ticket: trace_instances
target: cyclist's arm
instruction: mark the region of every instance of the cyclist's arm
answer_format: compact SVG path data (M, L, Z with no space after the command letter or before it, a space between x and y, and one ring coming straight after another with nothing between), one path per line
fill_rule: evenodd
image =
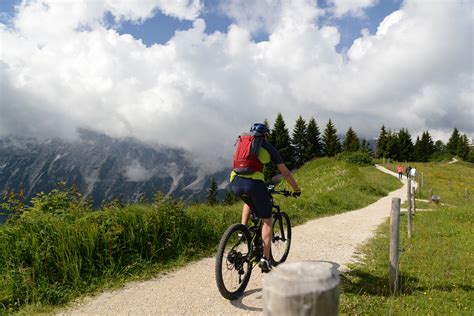
M294 178L289 170L284 163L283 160L278 152L271 144L266 141L264 141L262 145L262 147L266 149L269 153L271 158L271 161L277 165L277 167L282 175L285 179L290 185L293 189L294 192L301 192L301 191Z
M301 192L301 191L294 178L292 174L289 170L284 163L279 163L281 164L277 164L277 168L278 168L281 174L292 188L294 192Z

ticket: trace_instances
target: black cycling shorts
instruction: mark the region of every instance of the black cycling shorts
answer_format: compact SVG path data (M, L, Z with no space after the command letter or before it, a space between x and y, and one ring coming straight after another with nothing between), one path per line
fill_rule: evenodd
M239 198L242 194L246 194L249 198L249 203L252 210L255 216L259 218L270 218L272 215L272 205L270 195L267 190L267 187L263 181L243 178L236 176L230 184L231 189Z

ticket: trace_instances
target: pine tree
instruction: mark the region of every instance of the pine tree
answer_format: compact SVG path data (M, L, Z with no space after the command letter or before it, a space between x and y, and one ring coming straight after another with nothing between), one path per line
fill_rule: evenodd
M428 131L426 131L422 133L421 140L418 136L415 145L415 160L421 162L428 162L432 156L435 151L435 147L430 135Z
M306 156L305 161L308 161L313 158L320 155L321 153L321 138L319 129L315 120L312 116L308 123L307 128L307 138L308 146L306 152Z
M446 146L441 140L437 140L434 145L435 145L435 153L439 155L445 153L447 150Z
M367 152L368 154L369 150L369 145L365 138L363 138L361 142L360 150L363 151Z
M218 187L216 182L214 178L212 178L210 186L208 190L207 201L208 204L210 205L214 205L218 203L217 196Z
M232 205L237 202L238 199L235 194L232 190L228 190L225 196L224 200L224 204L228 205Z
M461 158L464 160L466 160L469 154L470 149L469 146L469 140L466 134L462 135L464 136L461 136L458 142L458 146L456 154Z
M361 146L361 150L366 152L370 155L368 156L374 157L374 152L369 142L364 138L362 141Z
M458 144L460 140L460 135L458 130L455 127L450 138L448 141L447 145L447 149L450 154L455 155L457 154L458 146Z
M293 152L290 139L289 132L287 128L281 113L278 113L276 120L275 119L274 127L271 133L271 142L279 152L283 160L287 166L290 170L294 167L294 163Z
M358 137L356 133L352 128L353 127L349 127L348 131L346 133L345 139L343 143L343 147L344 151L349 152L354 152L359 150L360 148L360 142Z
M414 160L417 161L423 161L424 157L423 155L423 151L419 136L417 136L414 146Z
M402 128L399 132L398 135L399 151L399 161L409 161L413 160L414 152L414 145L411 139L411 135L409 133L407 129Z
M308 146L307 129L306 123L300 114L295 124L292 136L291 142L293 146L294 157L295 163L295 167L299 167L303 165L305 161Z
M387 134L386 139L385 151L383 157L390 158L399 161L400 146L399 141L397 134L393 133L390 130Z
M384 157L387 145L387 133L384 125L382 125L381 130L379 136L377 140L376 151L376 158L380 158Z
M267 119L263 120L263 125L264 123L267 128L271 130L271 128L270 124L269 124ZM271 138L272 138L272 134L271 131L268 135L267 133L267 141L270 143L272 143Z
M422 134L422 136L421 140L424 146L424 152L425 150L427 160L425 161L429 161L435 150L434 142L433 141L431 136L427 130L426 132Z
M337 131L332 122L330 118L326 126L322 139L323 151L325 155L330 157L335 155L341 151L341 145L338 137L337 136Z

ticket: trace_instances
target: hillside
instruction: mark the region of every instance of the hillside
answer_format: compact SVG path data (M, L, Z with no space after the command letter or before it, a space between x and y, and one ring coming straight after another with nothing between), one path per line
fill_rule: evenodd
M130 280L148 278L155 273L213 253L222 233L228 225L239 220L241 204L211 207L201 204L190 206L160 196L153 204L146 205L112 206L96 212L69 204L58 203L59 194L41 197L21 218L0 228L0 304L10 311L34 305L45 306L63 304L78 296L111 286L116 286ZM395 178L381 173L371 166L362 167L327 158L310 162L295 173L303 192L302 198L280 201L295 225L309 219L354 209L375 201L401 185Z

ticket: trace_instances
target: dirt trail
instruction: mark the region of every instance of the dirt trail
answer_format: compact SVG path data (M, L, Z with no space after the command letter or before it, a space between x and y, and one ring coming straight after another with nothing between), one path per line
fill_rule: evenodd
M61 315L152 315L163 314L170 315L181 314L210 315L261 314L263 303L261 285L265 275L254 269L250 282L242 298L235 301L229 301L222 298L217 290L214 279L214 258L206 258L175 271L148 281L132 283L117 291L103 293L97 296L85 299L66 311L62 311ZM355 249L373 236L375 230L390 214L391 201L393 197L400 197L402 201L406 200L406 180L402 188L392 192L387 196L368 206L358 210L310 221L303 225L293 228L293 238L290 253L287 262L307 260L331 262L342 270L352 261ZM397 174L381 167L376 167L382 171L397 176Z

